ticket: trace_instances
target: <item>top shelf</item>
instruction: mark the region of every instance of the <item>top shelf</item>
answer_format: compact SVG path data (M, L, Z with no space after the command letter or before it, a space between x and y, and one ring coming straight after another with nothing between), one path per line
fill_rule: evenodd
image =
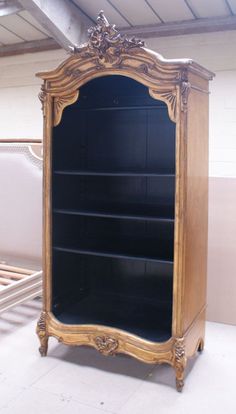
M114 106L92 107L87 107L71 108L73 109L81 111L111 111L126 110L124 111L133 110L161 110L166 109L165 105L133 105L129 106L127 105L123 105L115 104Z
M118 176L124 177L122 176L137 177L175 177L175 174L170 173L165 171L153 172L128 171L101 171L71 170L55 170L53 174L57 175L88 176L115 176L120 177Z

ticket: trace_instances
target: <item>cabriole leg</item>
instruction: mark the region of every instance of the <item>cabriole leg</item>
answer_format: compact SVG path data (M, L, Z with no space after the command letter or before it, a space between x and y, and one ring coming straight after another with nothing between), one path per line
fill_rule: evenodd
M178 392L182 392L182 391L184 384L184 367L181 367L181 369L177 369L176 367L176 388Z
M201 339L198 347L198 351L201 352L204 350L204 341L205 340Z
M36 330L40 343L39 351L42 357L47 355L48 345L48 338L46 327L46 312L43 311L40 316L39 320L38 321Z
M48 336L46 335L45 334L42 338L42 336L38 334L39 340L40 340L40 344L39 351L42 357L47 355L48 345Z

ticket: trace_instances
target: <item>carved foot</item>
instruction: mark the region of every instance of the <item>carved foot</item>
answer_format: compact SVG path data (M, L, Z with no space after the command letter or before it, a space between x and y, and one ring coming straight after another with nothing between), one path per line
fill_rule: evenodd
M184 384L184 380L179 380L181 379L176 378L176 388L178 392L182 392L182 391Z
M204 348L204 340L201 340L198 347L198 352L201 352L199 353L203 352Z
M48 338L49 338L46 331L46 312L42 312L38 321L36 330L40 343L39 351L42 357L47 355L48 345Z
M39 336L40 344L39 351L42 357L46 356L47 355L48 345L48 336L44 335L46 336L42 337Z
M174 349L174 353L175 359L174 365L176 374L176 388L178 392L182 392L182 391L184 384L184 375L186 363L187 361L185 353L185 349L184 338L176 338Z

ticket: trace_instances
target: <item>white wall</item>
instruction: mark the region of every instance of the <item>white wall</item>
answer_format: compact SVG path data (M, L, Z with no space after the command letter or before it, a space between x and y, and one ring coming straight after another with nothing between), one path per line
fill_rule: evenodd
M38 94L40 90L41 80L34 75L39 71L55 68L67 55L65 51L61 50L55 51L42 52L38 53L14 56L12 57L0 58L0 107L1 119L0 138L28 138L35 139L42 138L43 133L42 124L42 119L41 104L38 98Z
M210 176L215 177L236 177L236 99L236 70L220 71L216 72L216 77L211 84L210 109L210 150L209 154L210 162Z

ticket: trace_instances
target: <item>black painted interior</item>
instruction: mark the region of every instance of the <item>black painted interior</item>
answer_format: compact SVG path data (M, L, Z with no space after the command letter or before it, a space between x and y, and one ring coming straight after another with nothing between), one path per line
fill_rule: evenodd
M173 266L174 218L175 170L175 124L169 119L167 107L164 103L151 98L146 87L131 79L120 76L109 76L95 79L81 87L78 101L64 110L61 123L54 128L53 135L52 221L53 239L52 253L53 259L53 312L60 321L70 324L100 324L119 328L153 341L164 341L171 337Z

